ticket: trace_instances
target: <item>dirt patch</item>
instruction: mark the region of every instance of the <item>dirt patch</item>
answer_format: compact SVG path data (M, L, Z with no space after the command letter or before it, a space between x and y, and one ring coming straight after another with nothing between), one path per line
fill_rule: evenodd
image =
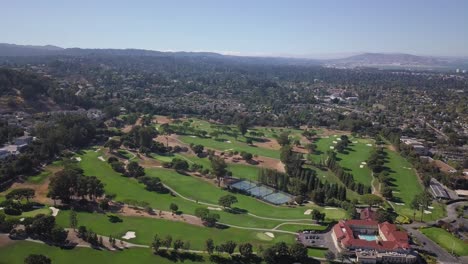
M219 151L215 151L215 154L224 158L225 162L228 163L239 164L255 166L277 170L281 172L285 172L284 168L284 164L278 159L277 159L261 156L256 157L252 159L252 162L248 162L243 159L240 155L236 155L230 156L226 155L222 155L220 154L224 152Z
M10 245L14 243L15 243L15 241L10 239L8 236L8 234L0 234L0 248L3 247Z
M155 116L157 117L153 118L153 122L156 122L158 124L169 124L173 122L173 120L165 116Z
M30 188L34 190L35 190L35 197L31 200L41 203L48 204L52 204L53 200L47 197L49 183L50 181L48 177L43 183L39 184L25 183L21 183L17 182L12 185L9 190L17 189L22 188Z
M149 214L143 210L132 208L124 205L118 213L122 215L129 216L135 216L152 218L159 219L163 219L173 221L185 222L186 223L199 226L203 226L203 224L201 220L195 216L183 214L179 215L173 214L170 212L165 211L157 210L152 214Z
M321 133L318 133L322 136L326 136L341 135L349 135L352 133L348 131L345 131L336 130L321 128Z
M276 150L279 150L281 147L276 140L267 139L266 138L264 142L254 142L254 145L261 148Z

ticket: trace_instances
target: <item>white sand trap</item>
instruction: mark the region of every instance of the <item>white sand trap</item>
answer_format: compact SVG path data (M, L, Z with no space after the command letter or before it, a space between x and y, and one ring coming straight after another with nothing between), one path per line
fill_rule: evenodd
M432 212L427 210L424 210L424 214L432 214Z
M354 141L351 143L356 144L358 143L358 141Z
M58 208L52 207L50 207L48 208L52 210L52 216L55 216L53 217L57 216L60 210Z
M105 160L102 156L99 156L98 159L102 161L106 161Z
M192 135L192 136L189 137L196 138L196 136L194 136Z
M432 206L428 206L428 210L429 209L431 210L435 208Z
M309 209L305 211L304 214L305 215L311 215L311 214L313 210L311 209Z
M360 168L364 168L364 165L360 165Z
M81 157L75 157L75 161L76 160L79 162L82 160Z
M334 135L334 137L338 137L338 135Z
M330 149L334 149L334 146L330 146Z
M19 221L22 222L26 219L24 218L20 218Z
M337 141L333 141L334 145L335 144L339 143Z
M4 208L2 207L0 207L0 210L4 210Z
M372 144L365 144L368 146L372 146Z
M361 162L361 164L366 165L368 163L364 162Z
M207 209L211 210L220 211L223 209L216 207L208 207Z
M95 150L95 152L99 152L100 150L100 148L99 148Z
M268 237L274 238L275 236L273 233L269 232L265 232L265 235L270 236Z
M323 209L330 210L336 210L339 208L333 207L326 207Z
M406 204L402 203L394 203L397 205L404 206Z
M397 194L401 192L396 191L392 191L392 193L397 193Z
M121 237L124 239L128 239L127 240L129 239L136 238L136 233L133 231L127 231L125 235Z
M342 139L341 138L337 138L338 141L342 141Z
M231 141L227 140L229 141L224 141L227 143L231 143Z

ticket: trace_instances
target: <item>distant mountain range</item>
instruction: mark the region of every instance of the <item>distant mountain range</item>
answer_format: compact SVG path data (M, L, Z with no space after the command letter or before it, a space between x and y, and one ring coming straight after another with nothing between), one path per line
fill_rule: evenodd
M420 56L400 53L364 53L344 58L324 60L278 57L250 57L226 55L212 52L165 52L149 50L135 49L92 49L70 48L63 48L51 45L42 46L22 45L0 43L0 57L19 57L42 56L55 56L59 55L72 56L149 56L153 57L166 56L197 58L226 59L236 62L264 64L318 65L342 68L371 67L379 68L438 69L468 69L468 58Z

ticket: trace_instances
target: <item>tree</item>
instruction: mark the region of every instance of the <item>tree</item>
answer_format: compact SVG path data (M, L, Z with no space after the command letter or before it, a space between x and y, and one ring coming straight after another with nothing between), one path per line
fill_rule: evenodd
M211 164L213 172L216 177L218 181L218 187L220 186L220 182L221 178L225 176L227 172L226 167L227 169L227 166L223 158L217 156L213 156L211 159Z
M127 173L129 177L133 177L138 178L136 177L144 176L145 175L144 168L139 165L138 162L132 161L127 165L127 169L128 171Z
M383 202L382 198L376 195L372 194L364 194L363 196L362 194L361 200L364 204L368 204L371 207L375 205L378 205L383 203Z
M27 202L29 202L29 199L33 198L35 195L35 190L30 188L18 188L20 189L15 189L10 192L5 196L7 199L22 200L23 198L27 199Z
M232 255L234 252L237 245L234 241L228 241L223 244L222 245L223 251L229 254L230 255Z
M325 254L325 258L328 259L326 260L330 262L334 260L336 256L335 255L332 251L328 250Z
M178 208L177 204L173 203L170 204L170 209L172 212L174 214L178 212Z
M70 212L70 227L74 228L72 229L75 230L77 228L78 224L77 214L75 210L72 208Z
M243 256L244 258L248 258L252 256L253 252L253 246L249 243L239 244L239 251L242 257Z
M224 207L225 208L231 208L232 204L237 203L238 201L236 197L232 195L228 194L228 195L223 196L219 198L218 203L220 205Z
M158 252L160 247L162 246L163 242L161 238L157 235L155 235L153 239L153 241L151 245L151 249L152 248L154 253L157 253Z
M51 259L44 255L40 254L31 254L27 256L24 261L25 264L52 264Z
M325 213L321 213L321 212L315 209L314 209L311 214L312 219L318 222L320 222L324 220L325 218Z
M170 247L172 243L172 236L168 235L167 235L165 239L162 242L162 246L163 244L166 248L170 248Z
M205 243L205 248L208 253L208 254L212 255L215 248L214 241L210 238L211 239L207 239Z
M421 213L421 223L423 220L424 210L426 210L431 203L432 201L432 196L428 193L424 192L414 196L416 197L412 200L416 200L414 203L417 203L420 211ZM411 206L413 206L413 205L413 201L412 201Z
M204 146L199 144L195 145L192 145L191 148L194 152L194 153L198 155L202 154L204 150Z
M65 243L67 239L68 233L69 232L59 227L55 227L51 230L50 237L51 241L58 245L61 245Z
M308 258L308 253L307 249L304 245L299 243L296 243L292 245L289 250L291 257L295 259L296 261L301 262L306 259Z
M122 143L118 140L114 139L109 139L105 144L104 146L109 148L110 152L112 152L117 149L120 148L121 144Z
M285 146L290 144L289 135L290 134L286 132L282 132L278 137L277 140L278 144L282 146Z
M250 153L246 152L241 152L241 156L244 160L249 161L251 161L253 157L254 156Z
M174 241L173 245L173 249L176 251L177 251L184 246L184 242L182 240L178 239Z
M244 136L247 133L249 124L248 119L244 117L239 120L237 125L240 133Z

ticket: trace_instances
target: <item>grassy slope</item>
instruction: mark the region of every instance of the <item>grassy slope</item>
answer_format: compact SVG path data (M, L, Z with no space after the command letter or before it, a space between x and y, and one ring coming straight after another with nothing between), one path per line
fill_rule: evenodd
M30 254L43 254L51 258L52 263L57 263L80 264L85 263L89 264L108 263L118 264L137 263L153 263L164 264L175 263L167 258L156 256L149 249L141 248L136 248L120 251L95 250L88 248L60 249L62 248L24 241L19 241L5 247L0 247L0 263L5 264L23 264L26 257ZM183 263L189 264L194 263L209 263L206 256L200 261L195 261L185 260Z
M146 191L143 185L139 183L134 179L130 179L122 176L112 170L108 164L97 159L100 154L93 151L87 151L82 157L81 165L84 170L86 175L95 175L105 183L105 190L109 193L117 194L116 199L120 201L131 199L148 202L154 208L168 211L170 203L175 202L183 212L192 214L199 205L168 194L160 194L153 192ZM159 169L148 170L149 175L160 177L166 183L182 193L195 199L204 200L216 204L219 197L228 193L201 180L187 176L180 175L171 170ZM295 218L310 218L302 214L307 208L297 208L277 207L263 203L253 198L245 196L238 195L240 199L239 207L246 205L248 210L252 210L256 214L268 217ZM259 219L243 214L232 214L224 212L220 212L221 218L223 222L237 225L256 227L272 228L277 225L279 221ZM342 210L328 210L334 212L327 212L329 217L335 219L342 219L345 215ZM192 187L197 185L197 189Z
M456 237L450 233L443 229L434 227L424 228L420 231L429 238L438 244L449 252L451 252L453 247L453 252L461 256L468 256L468 244Z
M113 237L120 238L128 231L135 231L137 237L128 241L131 242L149 245L153 239L154 235L164 236L171 235L174 239L180 239L184 241L190 241L191 249L203 250L206 239L211 238L218 243L224 242L230 240L238 242L251 242L254 246L262 245L266 245L281 241L292 243L294 239L294 235L276 233L273 241L263 241L257 238L257 233L262 231L245 230L232 228L222 229L202 227L180 222L141 217L120 217L123 221L119 223L110 223L105 214L89 213L83 213L79 212L78 217L79 225L83 225L91 229L99 234L107 236L112 235ZM57 218L57 223L62 226L69 226L69 211L61 211Z

